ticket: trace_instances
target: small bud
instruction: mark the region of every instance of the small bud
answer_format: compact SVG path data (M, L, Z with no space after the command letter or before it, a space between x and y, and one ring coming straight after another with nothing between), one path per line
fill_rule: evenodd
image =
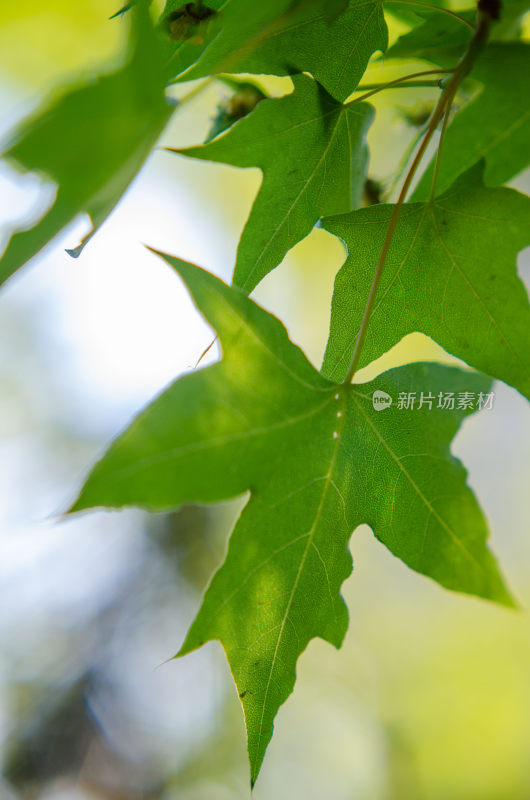
M207 29L208 23L211 17L216 14L215 10L198 3L187 3L170 13L166 18L166 22L168 29L170 39L174 41L188 41L194 44L203 44Z
M232 96L218 106L216 115L212 121L212 125L206 139L208 141L228 129L233 124L247 115L252 111L261 100L265 99L266 95L256 85L249 83L240 83L237 89Z

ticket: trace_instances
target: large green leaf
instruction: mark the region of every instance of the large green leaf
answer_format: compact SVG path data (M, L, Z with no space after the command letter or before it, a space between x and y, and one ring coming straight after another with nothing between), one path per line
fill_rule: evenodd
M440 192L445 191L458 176L483 157L486 162L485 180L488 185L498 185L506 182L526 168L530 161L528 143L530 139L530 95L527 77L530 73L530 45L522 42L498 42L490 45L481 56L473 69L471 77L483 84L476 96L457 113L449 126L445 135L437 185ZM425 199L428 195L432 177L432 163L426 171L413 195L413 199Z
M356 87L365 70L372 53L387 48L387 32L381 0L352 0L331 6L328 0L269 0L264 3L241 0L212 0L206 4L217 12L204 21L202 32L176 43L170 62L170 74L186 80L223 72L286 75L307 71L326 88L329 93L339 100L344 100ZM169 0L161 24L167 26L168 15L174 12L179 3Z
M151 24L145 4L141 3L132 13L128 63L119 71L90 80L40 110L20 125L3 155L16 166L44 175L58 184L55 202L42 219L31 229L18 232L12 238L0 262L0 282L4 281L16 270L30 259L74 218L84 212L90 215L94 231L102 224L139 170L169 118L171 109L164 96L164 64L160 57L159 39ZM79 254L81 247L71 253Z
M361 366L378 357L411 331L420 331L432 337L447 350L483 372L502 379L530 396L530 309L525 288L517 276L515 259L518 252L530 243L530 198L510 189L484 187L481 174L483 165L479 164L460 178L451 189L431 202L406 204L403 208L384 269L362 355ZM336 277L332 308L331 330L323 367L323 374L340 381L346 374L377 262L393 209L393 205L379 205L322 221L323 226L343 240L348 250L348 258Z
M285 97L262 101L252 113L231 127L226 134L202 146L173 151L191 157L231 164L240 167L260 167L263 172L263 182L240 240L233 282L250 292L263 277L280 263L288 250L309 233L320 216L349 211L360 204L368 155L365 136L373 117L373 108L365 103L343 105L334 100L322 87L308 76L301 75L294 78L295 91Z
M179 654L185 654L212 639L220 639L226 652L246 715L252 782L256 779L272 732L274 715L293 689L297 658L314 636L340 647L347 627L347 612L339 587L353 569L347 541L358 524L369 523L377 537L405 563L451 589L471 593L508 605L512 602L486 544L487 528L475 498L466 484L465 468L449 454L450 442L470 408L438 408L438 393L487 393L490 381L479 375L431 364L413 365L387 372L368 385L336 385L323 378L290 341L282 324L251 301L242 291L183 261L167 258L186 283L196 303L218 333L223 349L222 362L182 377L153 402L117 440L93 470L72 510L137 505L156 510L172 509L183 503L215 502L250 491L250 497L234 529L225 562L214 577ZM398 396L413 391L435 399L411 409L399 408ZM373 392L386 392L395 402L383 411L374 409Z

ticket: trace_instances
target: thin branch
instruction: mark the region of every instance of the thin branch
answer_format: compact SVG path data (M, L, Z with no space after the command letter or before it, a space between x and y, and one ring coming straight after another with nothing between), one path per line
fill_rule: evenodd
M433 136L439 123L453 99L461 83L471 70L477 57L486 44L489 34L492 18L488 12L478 9L478 22L475 33L464 55L461 59L447 83L437 105L434 110L424 137L404 181L399 197L393 211L377 265L355 344L351 362L344 383L349 385L356 373L382 273L397 225L401 210L412 181L429 143Z
M371 89L364 94L345 104L346 107L350 106L388 88L408 88L408 86L403 87L398 86L411 79L417 78L430 75L443 75L453 73L454 69L438 69L434 70L429 70L413 73L393 80L385 83L372 85L359 86L355 91L360 91L364 89ZM422 85L419 83L413 83L408 85L411 87ZM435 86L439 84L439 80L428 84Z
M384 84L376 83L359 85L356 91L370 90L370 92L373 90L380 91L389 88L401 89L412 88L440 88L440 80L423 80L419 81L405 81L398 83Z

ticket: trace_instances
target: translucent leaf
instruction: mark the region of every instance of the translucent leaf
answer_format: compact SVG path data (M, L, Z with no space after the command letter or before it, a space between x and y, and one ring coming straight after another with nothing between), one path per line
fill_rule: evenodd
M477 503L467 484L465 468L449 454L449 445L469 407L444 408L432 403L413 408L400 407L399 397L412 391L435 397L442 392L485 394L491 382L482 376L432 364L415 364L387 372L368 385L335 385L321 376L291 342L279 321L252 302L245 294L192 265L168 257L186 283L196 303L219 335L224 354L222 362L181 378L152 403L113 444L90 475L72 511L95 506L120 507L133 504L156 510L171 509L183 503L214 502L250 491L250 497L232 533L226 559L208 587L199 612L178 655L184 654L215 638L222 642L245 710L252 783L256 780L273 728L275 713L294 688L297 659L312 638L321 637L339 648L347 628L347 611L339 589L353 567L347 543L353 530L361 523L369 523L378 539L407 564L446 587L512 605L493 558L486 547L487 527ZM375 399L382 394L394 400L381 411Z

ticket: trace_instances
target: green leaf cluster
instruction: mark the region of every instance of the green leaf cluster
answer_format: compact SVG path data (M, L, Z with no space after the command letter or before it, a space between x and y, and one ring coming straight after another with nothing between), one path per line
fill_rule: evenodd
M70 511L133 506L164 512L186 503L213 503L247 494L248 499L232 533L225 561L214 575L178 656L216 638L225 649L246 717L252 784L258 776L277 712L295 686L297 659L315 636L340 647L349 622L340 587L353 569L348 540L357 526L368 523L377 539L405 564L446 588L511 606L515 605L488 547L488 525L450 445L463 420L485 403L495 377L530 397L530 306L516 267L517 254L530 243L530 199L514 189L500 186L527 167L530 115L527 86L529 44L520 37L524 3L508 2L502 12L493 0L455 14L442 6L413 2L388 2L386 9L412 25L386 52L387 60L422 62L421 74L434 74L440 96L399 197L362 208L369 169L367 134L376 113L367 96L411 81L418 73L363 92L362 78L375 54L388 48L385 11L380 0L273 0L265 4L242 0L207 0L184 4L169 0L158 22L151 21L148 2L127 3L115 24L130 25L128 56L121 69L74 87L17 127L4 156L21 169L40 173L58 184L55 204L32 229L15 233L0 261L2 281L30 259L79 213L88 213L97 230L136 174L173 112L164 91L172 83L219 76L240 97L218 118L205 143L169 154L262 170L262 183L241 236L231 287L195 265L163 255L187 286L196 305L218 334L223 356L218 363L179 378L130 424L94 467ZM327 353L319 371L291 341L281 322L250 299L249 293L317 223L345 243L346 259L335 280ZM426 363L401 365L368 383L351 382L358 368L367 366L412 331L422 331L474 370ZM290 75L294 90L282 97L270 97L260 88L259 75ZM407 201L407 190L440 123L439 147Z

